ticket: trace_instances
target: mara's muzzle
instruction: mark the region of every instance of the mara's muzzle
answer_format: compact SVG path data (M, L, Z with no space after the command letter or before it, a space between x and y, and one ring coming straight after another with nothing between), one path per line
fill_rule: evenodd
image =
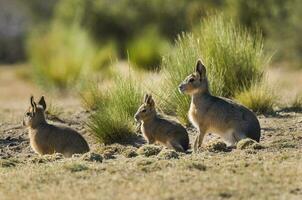
M182 84L180 84L178 88L178 89L180 93L184 93L185 89L185 86Z
M135 113L134 118L137 123L139 121L139 117L138 114L136 114Z

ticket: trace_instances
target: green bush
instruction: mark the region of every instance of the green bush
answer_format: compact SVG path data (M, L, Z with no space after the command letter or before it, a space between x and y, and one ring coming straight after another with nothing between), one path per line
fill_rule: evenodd
M48 32L36 32L32 33L27 42L27 50L30 62L33 68L33 76L38 83L45 88L62 89L72 88L78 85L85 76L93 70L102 68L102 66L108 64L111 57L114 57L114 50L104 52L103 50L96 47L90 39L86 31L76 25L69 27L54 23Z
M31 36L28 43L28 48L29 58L32 65L34 78L43 86L49 88L49 87L56 88L65 88L70 85L73 84L79 80L80 76L89 70L91 57L95 50L85 31L84 31L78 27L68 28L58 25L54 25L49 32L43 33L36 33Z
M134 40L137 35L141 33L150 26L155 26L161 37L166 38L173 41L179 32L190 29L192 25L200 20L200 17L210 10L216 7L221 7L223 0L217 0L213 1L209 0L178 0L176 4L174 0L117 0L113 1L109 0L98 0L100 1L87 0L83 1L79 0L60 0L55 10L55 19L65 24L69 25L76 19L82 27L89 31L95 40L100 43L110 40L114 40L117 44L120 51L119 54L122 58L127 58L127 49L129 41Z
M99 95L100 99L97 100L98 105L94 106L97 108L91 115L88 122L88 127L95 137L102 143L108 144L115 143L123 143L129 141L135 133L135 126L133 117L137 109L140 104L142 97L142 93L137 82L130 78L117 77L114 82L111 88ZM101 91L96 90L95 93L100 93Z
M301 66L302 43L300 38L300 34L302 27L300 20L302 16L302 5L300 0L282 1L284 0L255 0L251 1L241 0L228 0L228 2L225 11L242 25L247 27L252 30L259 29L264 33L267 49L275 51L274 62L279 62L284 61L296 66Z
M110 67L114 61L115 62L116 61L118 57L117 52L117 48L115 42L111 41L106 42L108 43L103 43L102 45L98 45L98 48L94 55L92 62L93 71L94 70L99 71L103 71L103 72L107 71L109 73L104 73L106 74L110 73L109 65Z
M165 54L168 49L169 45L167 41L161 37L157 30L153 28L149 28L147 29L141 33L141 35L132 40L128 46L128 50L130 62L134 64L134 66L138 68L139 69L154 70L159 69L160 64L162 55Z
M250 88L253 84L258 82L262 79L263 67L267 64L267 60L263 52L263 47L261 35L259 34L253 37L249 35L247 31L230 20L224 20L222 15L218 15L209 18L202 21L201 26L192 34L184 34L178 38L174 51L165 57L162 62L163 73L165 74L163 84L164 91L161 92L163 97L161 103L161 107L165 108L166 112L175 112L182 122L187 122L187 114L189 106L189 97L181 94L177 91L178 86L188 74L192 73L196 64L197 58L202 58L207 68L207 73L211 92L215 95L227 97L233 97L236 93ZM168 93L165 91L172 91Z

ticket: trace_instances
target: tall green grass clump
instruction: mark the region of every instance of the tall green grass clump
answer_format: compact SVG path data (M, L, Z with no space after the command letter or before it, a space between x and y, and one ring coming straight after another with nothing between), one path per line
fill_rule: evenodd
M263 43L261 35L257 34L253 37L243 28L237 25L232 21L228 19L224 19L222 15L216 15L203 20L200 26L191 34L184 34L180 36L176 42L175 48L173 52L163 58L162 66L164 73L164 86L162 105L167 111L174 112L182 122L187 122L187 114L189 106L189 97L179 93L177 88L187 75L193 72L198 58L203 60L207 68L207 73L211 92L215 95L227 97L234 97L234 95L249 88L254 84L262 80L264 67L267 63L267 59L263 51ZM167 95L167 91L171 91Z
M178 37L174 50L168 55L163 57L162 61L163 81L159 94L161 97L158 102L161 109L165 112L169 114L176 114L181 122L187 123L187 114L189 107L190 97L182 94L178 90L178 86L185 77L189 74L193 72L196 60L199 56L201 54L200 49L196 49L195 39L193 35L189 34L184 34Z
M135 133L135 126L133 117L142 99L142 94L141 90L135 80L128 78L119 77L115 79L115 80L111 88L106 91L94 91L97 93L103 93L99 95L100 99L95 102L98 102L97 108L90 117L88 122L88 126L93 135L97 138L99 142L106 144L117 143L123 143L130 140Z

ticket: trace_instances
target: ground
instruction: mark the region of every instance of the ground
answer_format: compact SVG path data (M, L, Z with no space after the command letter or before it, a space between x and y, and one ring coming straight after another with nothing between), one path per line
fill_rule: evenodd
M30 147L26 130L21 125L22 116L29 103L29 95L34 94L38 95L43 94L30 83L19 79L14 71L3 66L0 71L0 199L78 199L192 199L302 199L302 112L281 111L271 116L258 116L261 124L262 138L259 146L251 146L241 149L226 149L222 148L202 149L198 154L177 154L170 157L159 155L148 156L136 154L136 147L126 147L119 145L114 145L106 147L99 145L87 131L85 127L85 122L88 114L81 106L80 100L72 96L53 96L49 97L61 111L60 116L61 122L78 130L89 141L92 151L103 156L103 162L90 160L81 157L63 158L59 155L41 157L34 154ZM294 86L301 78L293 73L290 77ZM195 131L190 128L190 137L194 137ZM274 72L274 77L277 81L280 74ZM279 91L288 92L286 87ZM133 154L125 153L133 150Z

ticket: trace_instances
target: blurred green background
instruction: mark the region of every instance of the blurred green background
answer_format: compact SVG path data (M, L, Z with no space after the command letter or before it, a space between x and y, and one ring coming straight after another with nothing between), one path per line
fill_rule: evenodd
M129 59L136 67L153 70L158 67L161 61L161 55L170 48L179 33L190 31L207 15L217 12L224 12L225 16L233 19L252 32L260 29L265 38L265 49L274 52L273 62L286 64L293 67L301 67L302 41L299 35L302 30L302 2L298 0L255 0L251 1L239 0L121 0L52 0L45 1L36 0L0 0L0 63L7 63L26 62L30 60L50 65L48 60L41 55L34 55L38 53L51 54L47 51L77 51L76 48L85 48L82 53L92 58L90 65L97 68L105 67L112 59ZM39 44L44 52L39 52ZM90 53L85 52L88 48Z

